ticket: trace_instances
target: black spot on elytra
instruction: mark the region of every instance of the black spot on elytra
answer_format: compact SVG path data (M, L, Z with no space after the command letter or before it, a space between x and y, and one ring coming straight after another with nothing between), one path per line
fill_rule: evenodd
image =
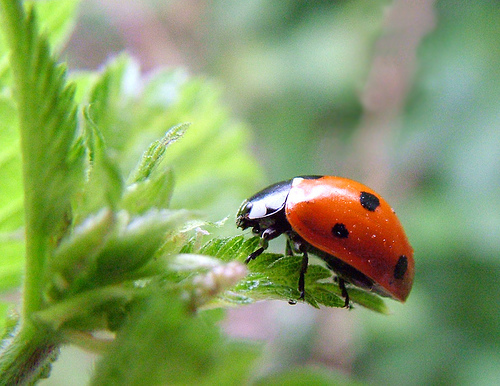
M406 256L402 254L399 258L394 270L394 274L393 275L395 279L402 279L407 270L408 266L408 260Z
M333 235L338 238L348 238L349 234L349 232L345 225L341 223L337 223L332 227L332 231L331 229Z
M366 192L361 192L360 197L360 202L363 207L369 211L375 211L376 209L380 204L380 202L378 198L374 195L370 193Z

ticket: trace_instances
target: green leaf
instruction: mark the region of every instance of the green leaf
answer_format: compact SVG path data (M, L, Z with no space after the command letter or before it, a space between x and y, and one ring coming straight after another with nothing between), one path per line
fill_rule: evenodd
M222 335L215 323L214 316L220 319L218 312L191 313L187 303L182 302L178 292L154 291L156 292L134 305L129 319L119 333L111 349L96 366L96 370L92 385L113 384L244 384L248 382L250 372L259 351L258 346L242 342L230 341Z
M266 253L261 255L254 261L249 263L249 268L252 273L249 276L250 282L241 289L251 297L258 299L265 299L270 298L286 300L290 299L294 300L299 298L299 293L297 289L300 269L302 262L302 256L286 256ZM343 307L344 303L339 286L332 282L332 271L320 265L314 264L314 259L310 259L308 270L305 276L305 301L318 309L320 305L332 307ZM378 295L348 286L348 290L351 301L378 312L387 313L384 301Z
M25 9L35 9L37 13L40 27L40 29L48 39L53 49L58 52L62 49L64 44L68 39L75 25L75 12L80 2L79 0L52 0L48 1L24 1ZM11 80L11 72L9 67L8 54L8 46L0 33L0 90L10 84Z
M17 98L22 142L26 211L30 222L27 227L50 237L69 208L69 200L83 178L83 153L81 147L75 142L77 125L75 107L72 101L74 86L65 85L65 68L56 64L52 58L46 40L37 37L37 26L34 15L30 12L26 25L9 25L7 31L13 46L19 48L12 51L11 62L15 77L15 89Z
M123 55L108 63L103 73L96 78L85 73L77 78L79 99L89 102L88 116L102 134L110 153L114 155L113 160L125 176L129 175L129 183L142 176L137 167L136 160L143 157L145 149L172 128L183 131L185 126L176 126L181 122L193 122L182 138L164 152L159 168L172 171L176 185L176 192L171 199L171 207L202 209L216 220L233 213L226 208L237 208L243 198L256 189L261 176L253 158L245 148L249 139L245 128L231 120L228 113L221 105L217 87L203 79L189 79L183 71L159 71L143 80L136 62Z
M286 256L269 253L264 253L248 264L249 274L228 292L221 295L220 300L227 303L245 304L260 300L266 300L275 299L289 301L295 301L300 295L297 288L302 260L302 256ZM339 286L332 281L333 272L322 265L314 264L316 259L311 257L308 270L305 276L305 302L317 308L321 306L334 307L343 307L344 303ZM215 238L209 241L199 249L198 253L216 257L224 261L236 260L244 261L248 255L258 248L259 238L255 237L246 240L242 235L237 237L220 239ZM349 296L353 302L380 313L388 313L385 303L380 296L348 285ZM197 252L193 242L182 249L181 253L190 253Z
M112 283L118 277L129 274L131 275L147 263L167 240L170 233L175 234L179 227L189 218L190 214L184 210L170 211L172 210L158 210L152 209L143 215L128 219L127 223L119 228L116 233L108 241L105 247L97 259L97 272L94 280L100 283Z
M47 284L46 298L51 302L98 287L140 278L144 275L153 273L147 270L143 272L141 268L154 258L158 250L165 244L176 243L169 241L169 237L185 222L189 215L186 211L153 210L153 209L140 216L131 217L126 211L121 211L115 214L107 210L97 215L89 217L74 231L70 238L64 240L56 250L52 260L50 275L52 281Z
M170 201L173 194L174 182L174 175L172 169L167 169L155 173L149 178L131 185L126 188L121 202L121 206L128 211L135 214L141 214L151 208L165 209L169 207Z
M180 139L184 134L189 124L185 123L186 124L180 124L168 130L164 137L159 140L153 142L148 149L143 155L139 164L131 174L130 183L142 182L150 177L155 170L157 170L158 166L161 162L168 146Z
M230 238L221 238L223 239L213 238L200 248L200 253L217 257L224 261L237 260L242 261L246 259L250 253L257 249L260 240L256 237L247 239L243 236L237 236Z
M87 180L80 195L74 202L75 212L74 210L75 223L79 223L88 216L100 210L104 207L115 209L118 205L121 199L124 187L124 181L118 166L109 154L105 141L99 129L90 118L87 109L84 111L85 135L85 144L88 149L89 163Z
M48 1L29 1L25 2L26 7L34 7L38 16L40 29L44 35L46 35L53 50L60 52L70 36L76 24L75 14L80 3L80 0L52 0Z
M106 318L110 311L118 307L123 307L134 299L134 289L117 285L115 286L106 286L90 290L57 303L33 314L33 319L54 331L58 330L62 326L84 330L95 330L100 327L102 329L107 329Z
M66 293L70 291L76 292L72 287L72 283L79 277L84 277L91 276L92 272L96 269L96 261L97 257L104 247L107 240L116 227L116 218L110 210L104 210L96 215L90 216L79 226L72 232L71 236L63 240L55 251L51 259L47 279L48 283L45 295L45 300L51 302L58 300Z
M174 175L171 167L161 166L161 162L168 147L182 137L188 125L189 124L180 124L168 130L164 137L152 143L142 157L139 163L129 178L129 185L126 190L122 202L122 206L129 211L133 213L142 213L150 208L168 208L172 196L174 183Z

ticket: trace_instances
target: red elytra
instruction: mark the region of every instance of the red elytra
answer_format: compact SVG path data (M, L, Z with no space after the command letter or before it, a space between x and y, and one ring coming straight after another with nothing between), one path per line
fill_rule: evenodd
M286 201L285 211L287 219L294 231L309 244L343 261L371 279L378 285L377 292L382 293L386 291L389 296L404 302L408 296L412 286L414 274L413 250L399 220L387 202L374 191L362 184L345 178L326 176L319 179L294 179ZM369 193L365 196L378 198L378 205L374 204L368 209L360 203L361 192Z

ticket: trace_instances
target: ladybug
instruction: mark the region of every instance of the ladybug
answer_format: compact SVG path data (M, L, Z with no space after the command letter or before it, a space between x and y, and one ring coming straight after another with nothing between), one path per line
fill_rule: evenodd
M271 185L243 202L236 215L236 226L242 229L252 228L253 232L260 237L260 247L248 256L245 262L249 262L257 257L267 249L269 241L283 234L287 236L286 254L300 253L303 257L298 285L301 300L305 298L305 276L308 265L308 253L314 254L322 259L337 276L339 287L345 300L345 307L349 308L349 297L345 283L403 302L407 299L412 287L414 272L413 250L401 224L394 211L384 199L374 191L361 183L345 178L333 176L302 176Z

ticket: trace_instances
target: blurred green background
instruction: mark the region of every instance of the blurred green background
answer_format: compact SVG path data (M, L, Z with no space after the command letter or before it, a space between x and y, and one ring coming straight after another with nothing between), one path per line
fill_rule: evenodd
M261 365L261 373L309 364L325 366L339 373L339 379L378 384L458 384L489 385L500 384L500 5L499 1L431 0L367 1L216 1L186 0L180 1L84 0L75 34L62 55L72 69L96 69L113 54L126 50L137 58L146 72L161 66L186 67L190 73L217 79L234 116L248 123L252 140L248 143L267 176L262 186L301 174L323 174L340 175L362 181L384 195L398 213L415 250L416 274L413 292L404 306L388 300L393 315L383 316L358 308L352 311L323 309L318 311L302 305L292 306L279 302L262 303L229 312L224 326L231 335L266 341L266 355ZM76 353L71 352L57 364L51 379L43 384L68 384L68 371L74 375ZM221 207L216 220L232 214L223 232L237 234L232 222L237 208ZM278 240L271 245L278 251L284 250L284 240ZM248 196L255 192L255 184L248 184ZM89 372L82 370L82 380Z

